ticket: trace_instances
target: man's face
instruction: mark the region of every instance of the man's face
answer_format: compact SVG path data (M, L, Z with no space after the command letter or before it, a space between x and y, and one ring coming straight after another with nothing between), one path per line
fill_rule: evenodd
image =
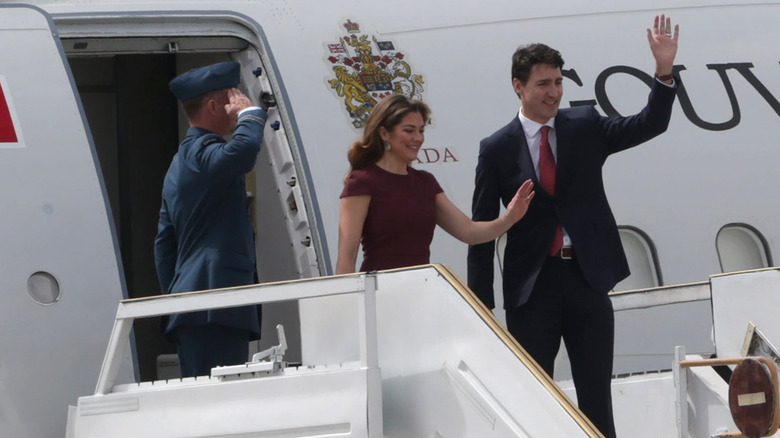
M524 116L536 122L543 124L556 115L563 94L562 77L560 68L547 64L535 64L532 69L526 84L524 86L519 79L513 79L513 85L516 92L522 101L522 112Z

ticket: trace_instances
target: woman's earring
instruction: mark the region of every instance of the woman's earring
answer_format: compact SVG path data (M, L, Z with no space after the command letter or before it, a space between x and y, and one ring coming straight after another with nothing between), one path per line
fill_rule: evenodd
M391 150L391 146L388 142L384 142L384 149L385 151L389 151Z

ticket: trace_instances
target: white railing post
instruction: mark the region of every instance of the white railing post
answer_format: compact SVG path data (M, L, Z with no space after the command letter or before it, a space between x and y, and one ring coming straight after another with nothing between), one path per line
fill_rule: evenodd
M129 341L129 336L134 320L133 318L116 318L104 360L96 387L95 393L103 395L109 393L115 384L121 363L121 358ZM120 309L122 305L120 302Z
M369 274L365 276L365 289L358 293L358 315L360 351L360 356L361 362L369 368L378 368L377 341L376 300L377 278L376 274Z
M687 369L681 366L681 362L685 360L686 353L684 346L677 346L675 349L675 356L673 364L673 368L674 382L676 390L676 399L675 404L677 428L678 432L678 438L688 438L688 414L687 391Z
M376 291L378 287L378 279L376 274L366 274L364 281L364 290L358 293L358 310L359 314L358 323L360 350L360 361L367 367L368 389L368 430L370 438L383 438L383 423L381 377L378 361L378 344L376 300Z

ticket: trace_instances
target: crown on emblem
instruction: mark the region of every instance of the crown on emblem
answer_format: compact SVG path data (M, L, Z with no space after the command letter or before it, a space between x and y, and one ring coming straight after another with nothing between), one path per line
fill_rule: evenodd
M360 31L359 26L359 24L351 22L349 18L346 23L343 24L343 26L348 32L353 33L357 33Z

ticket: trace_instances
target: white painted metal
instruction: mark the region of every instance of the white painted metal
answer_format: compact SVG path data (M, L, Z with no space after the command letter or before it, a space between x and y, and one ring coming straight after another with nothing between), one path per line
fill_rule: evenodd
M363 293L357 294L358 306L358 333L361 363L367 368L368 377L370 382L381 382L382 378L378 357L377 298L377 276L373 275L364 276L365 282L365 288ZM371 437L384 437L383 401L382 388L381 384L367 386L368 419L368 430ZM320 343L328 341L320 335Z
M429 267L382 272L377 275L377 300L378 358L383 380L384 434L389 437L434 436L436 432L443 436L518 436L522 437L587 436L582 428L567 413L568 402L550 392L546 385L553 383L531 369L511 351L494 331L437 270ZM303 343L311 345L310 336L331 340L327 344L342 349L349 356L355 353L348 347L357 343L357 335L349 332L349 324L321 324L322 318L308 319L301 317ZM356 304L342 300L339 307L327 307L328 319L339 321L354 319L357 310ZM334 353L322 351L320 356L303 351L309 363L331 363ZM320 299L308 299L312 309L317 309Z
M284 206L284 222L286 226L286 236L289 240L292 253L289 263L294 264L297 272L297 278L311 278L327 273L323 264L321 271L315 248L323 248L317 239L316 226L313 231L310 224L311 212L311 203L304 200L309 190L300 158L295 159L291 148L290 135L284 125L289 126L289 120L285 120L282 110L287 110L278 87L274 90L268 76L273 74L271 62L267 55L263 56L265 48L260 47L237 53L234 59L247 67L242 70L242 79L247 89L247 94L256 100L265 92L278 95L282 107L276 106L269 108L264 138L263 147L267 149L263 154L269 161L260 160L255 169L256 174L270 173L278 196L277 203ZM261 182L265 183L268 176L262 175L255 192L268 191L267 187L259 186ZM271 273L266 274L262 260L258 262L264 278L277 278ZM260 217L266 213L266 205L257 205L256 215ZM252 71L255 66L261 68L262 74L256 78ZM269 266L274 261L267 260Z
M675 303L650 308L626 309L615 312L616 329L615 344L615 362L613 372L617 374L670 369L674 354L674 345L685 345L690 354L710 355L716 351L712 335L712 321L711 304L709 300ZM666 293L672 292L666 289Z
M286 370L284 375L231 381L206 378L188 379L176 384L158 382L122 388L108 395L81 397L76 415L70 418L76 423L74 438L135 437L247 437L262 436L285 437L368 437L367 393L369 384L379 384L378 380L372 381L365 368L357 366Z
M672 371L653 372L613 378L612 387L613 408L616 431L618 437L644 438L676 437L678 429L675 420L675 390ZM573 381L567 380L556 382L572 400L576 401L576 394Z
M376 350L375 281L363 275L199 292L123 301L119 305L116 322L96 390L95 395L80 398L76 409L69 417L72 438L103 437L176 437L259 436L302 437L307 436L382 437L382 408L381 375L377 367ZM364 307L360 312L363 344L360 349L364 354L359 362L345 362L333 367L302 367L295 369L283 369L273 374L261 373L255 374L248 368L244 374L228 376L220 370L218 378L202 377L170 382L153 382L115 386L116 375L130 328L135 319L165 314L208 309L214 306L229 307L341 294L358 294Z
M679 438L684 438L688 436L688 392L687 373L688 369L680 366L681 362L686 359L685 347L678 345L675 349L675 357L673 365L674 384L676 389L675 408L677 428Z
M287 348L286 336L285 335L284 328L280 323L277 327L277 336L279 340L279 345L273 347L269 349L257 353L252 356L252 361L258 361L262 359L267 357L273 361L282 361Z
M615 354L613 374L620 374L671 369L671 364L674 358L674 346L684 345L691 354L709 355L716 352L712 332L712 314L708 282L643 290L611 294L615 315L616 332L615 339Z
M688 302L707 301L710 299L710 291L709 282L701 282L697 283L676 285L649 289L619 292L609 294L613 302L613 307L615 311L635 309L642 309L672 304L676 304Z
M777 303L779 298L780 270L774 268L761 270L713 276L711 280L712 288L712 305L715 324L714 329L718 357L736 357L740 355L749 322L753 323L768 339L774 345L780 345L780 321L777 317Z
M615 313L615 337L613 374L620 375L672 369L671 365L674 358L674 346L685 345L691 354L710 355L716 353L712 332L712 309L708 282L700 283L614 293L610 295ZM555 381L563 381L572 379L567 352L563 343L556 362Z
M677 430L674 418L674 400L673 379L669 371L661 373L653 373L617 378L613 380L612 391L616 430L619 437L651 438L660 437L674 437Z
M155 297L121 301L117 311L117 319L125 319L157 316L175 313L182 313L208 309L231 307L254 304L258 302L269 303L314 297L347 294L364 288L365 281L363 277L358 276L342 277L320 284L315 288L304 286L320 279L305 280L290 282L270 283L246 287L238 287L204 291L199 291Z
M92 392L117 302L122 298L123 288L119 258L90 136L62 49L52 22L39 10L26 6L9 7L0 5L0 80L20 142L0 144L0 324L0 434L10 437L29 438L63 436L68 404L75 403L77 395ZM37 272L48 273L58 284L45 285L41 293L54 299L50 305L35 302L28 289L28 279ZM130 356L121 359L129 371Z
M690 438L710 437L719 430L738 431L732 420L728 402L728 384L711 367L695 367L687 369L688 401L688 428ZM689 357L685 359L700 359L700 357Z
M320 436L406 437L415 436L484 436L505 437L590 436L578 412L548 378L511 343L507 343L508 337L469 295L461 295L447 272L431 266L372 275L343 276L123 301L117 313L117 322L95 395L80 398L77 408L70 417L73 438L112 437ZM207 377L113 386L121 337L135 318L204 309L216 303L220 306L238 306L253 302L306 299L356 293L361 309L343 309L343 315L359 314L361 333L342 334L361 343L361 361L285 369L260 378L251 374L216 379ZM319 342L328 343L333 333L301 330Z

